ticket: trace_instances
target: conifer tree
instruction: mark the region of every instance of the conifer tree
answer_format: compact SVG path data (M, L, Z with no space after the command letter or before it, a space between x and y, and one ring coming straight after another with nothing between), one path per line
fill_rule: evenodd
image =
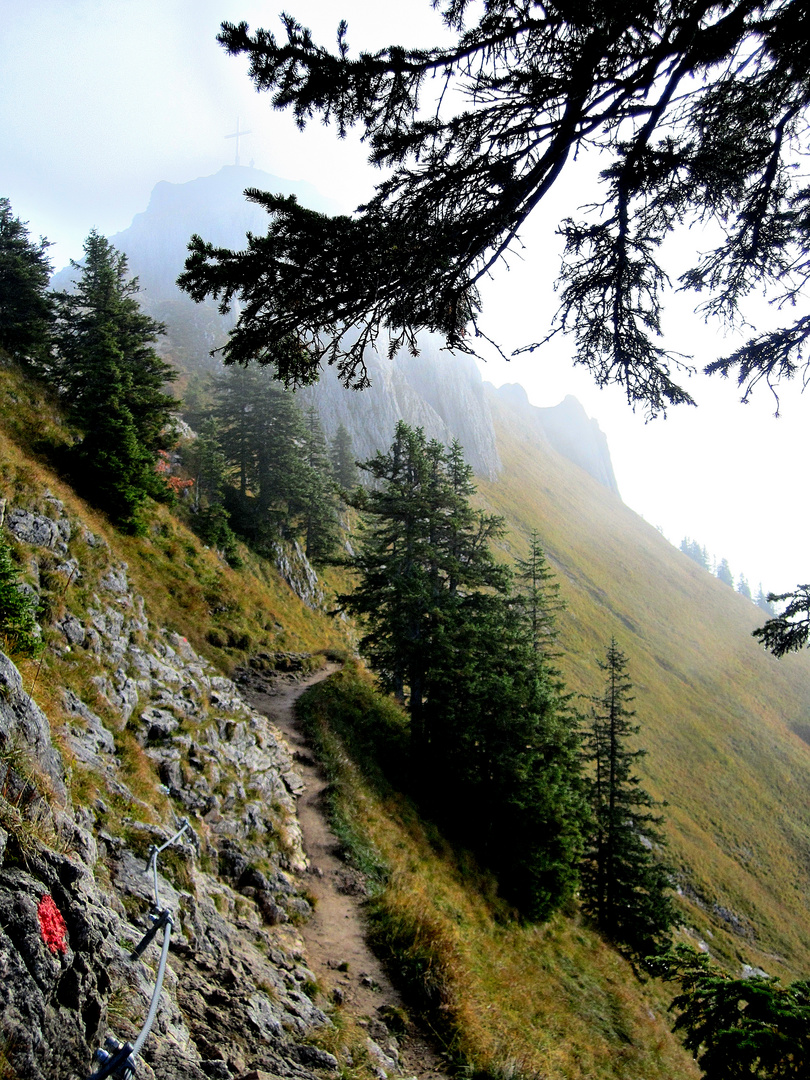
M586 761L592 766L588 785L593 824L587 840L582 870L582 905L609 937L641 956L653 953L667 943L667 934L675 918L669 894L668 869L654 851L666 844L660 827L662 818L651 812L655 804L633 771L634 763L647 753L642 749L630 750L627 742L639 732L639 725L634 723L635 712L630 709L632 685L628 677L626 657L613 638L599 667L605 674L604 694L592 699L591 723L584 739Z
M185 455L188 467L194 478L193 497L194 529L205 542L222 551L230 562L236 559L236 538L229 524L229 515L225 506L225 456L219 445L216 422L212 416L202 423L198 437L188 448Z
M339 488L346 492L351 492L359 481L359 473L355 457L351 434L341 422L331 442L330 453L334 478Z
M329 559L338 544L340 536L337 515L337 503L328 448L316 409L310 405L305 417L305 442L304 449L306 468L301 516L305 541L305 552L308 559L316 563Z
M737 585L737 592L738 592L749 600L753 600L750 586L745 575L741 572L738 578Z
M238 532L260 545L275 538L286 529L292 530L292 521L302 510L305 500L306 478L305 452L306 434L302 416L294 397L267 370L252 366L243 367L234 366L226 368L214 381L217 395L214 410L221 447L227 463L238 477L239 498L234 506L232 520Z
M128 279L126 258L93 229L84 244L85 261L71 264L80 273L74 292L56 293L56 352L48 373L84 435L73 460L82 486L116 521L130 528L140 528L139 509L146 496L163 497L166 489L155 469L157 451L167 445L167 427L177 403L162 388L176 377L173 369L159 358L152 345L164 327L141 312L137 301L138 279Z
M798 1080L807 1076L810 1059L810 980L800 980L784 986L779 979L760 974L734 979L711 963L708 956L680 943L673 950L656 960L654 970L669 981L679 981L681 989L670 1007L678 1013L673 1030L682 1032L685 1047L695 1056L706 1080L740 1080L744 1078L763 1080Z
M536 529L531 532L529 553L526 560L516 560L516 578L519 594L531 627L531 632L535 650L542 652L547 659L552 659L558 632L555 618L566 607L560 596L560 586L549 566Z
M734 578L727 559L726 558L722 558L716 569L716 577L725 584L734 589Z
M50 348L53 319L53 300L47 291L52 267L47 254L49 243L43 238L37 244L30 239L25 223L13 216L8 198L0 198L0 347L14 359L29 366L38 367L47 360Z
M212 293L226 306L240 295L240 319L226 349L235 361L263 350L273 363L272 342L294 337L312 346L300 369L284 368L294 378L312 377L325 356L349 385L366 384L363 353L384 332L398 345L415 348L422 328L441 333L450 348L472 352L481 300L480 283L518 245L528 219L580 164L580 151L597 147L603 164L576 218L558 223L565 240L556 329L576 334L578 362L590 368L600 386L613 382L654 414L692 398L677 375L684 361L661 342L661 310L671 284L659 254L672 230L685 237L694 222L717 225L718 246L697 252L678 283L706 313L745 327L748 295L772 287L787 309L800 299L810 280L806 176L794 164L808 147L806 72L810 66L806 0L650 0L643 4L543 4L521 0L436 0L447 34L434 47L397 45L353 56L343 21L331 52L289 14L282 15L282 35L241 22L223 24L219 39L229 53L247 56L254 85L302 126L314 119L333 122L340 137L356 125L384 179L356 214L331 218L305 209L293 199L252 190L247 195L270 212L267 236L250 235L242 251L222 250L194 236L182 284L197 301ZM770 387L806 368L810 318L801 313L775 330L764 328L731 354L708 365L708 371L735 375L746 394L760 381ZM429 86L441 77L441 108ZM524 347L532 350L545 340L546 328Z
M414 757L426 754L432 735L430 720L424 709L428 671L437 653L437 629L449 599L461 588L495 585L504 577L488 550L488 541L502 532L502 520L473 510L468 503L470 472L457 466L449 480L444 449L436 440L428 443L421 429L413 430L400 421L390 451L378 454L362 465L376 483L359 503L368 521L360 553L351 561L361 580L354 592L338 598L346 610L363 618L366 631L360 643L385 688L404 698L407 686Z
M698 542L687 537L682 540L680 546L680 550L700 566L707 570L711 571L711 563L708 552L705 547L701 547Z
M765 593L761 582L760 582L755 600L756 605L772 618L776 615L776 610L773 603L770 599L770 594Z
M356 592L339 598L341 605L364 621L361 647L384 687L406 698L411 720L412 768L417 787L431 812L497 871L504 893L530 918L544 918L576 890L584 805L580 784L578 740L558 678L536 647L524 604L512 593L510 572L495 561L489 545L503 533L503 521L472 508L473 477L458 443L447 449L400 422L390 450L361 465L376 481L356 502L366 520L366 533L351 564L360 576Z
M37 655L41 651L42 644L36 619L36 600L20 589L19 572L11 556L10 548L4 538L0 535L0 646L7 654L31 657Z
M562 680L537 649L524 608L505 581L500 591L476 591L460 596L442 621L434 661L428 674L426 710L434 719L428 770L439 816L497 872L503 893L529 918L542 921L575 893L578 883L583 831L587 814L581 778L579 736Z

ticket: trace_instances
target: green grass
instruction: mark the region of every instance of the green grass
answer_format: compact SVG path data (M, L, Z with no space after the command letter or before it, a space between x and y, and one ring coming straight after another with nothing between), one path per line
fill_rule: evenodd
M44 548L30 548L9 538L23 578L39 585L41 598L39 618L47 645L42 661L19 660L25 687L50 718L52 733L65 758L72 797L78 804L90 804L102 793L107 809L103 825L116 832L128 815L155 823L164 819L169 805L153 764L134 737L134 724L124 725L119 714L107 704L92 679L109 671L90 649L75 647L66 651L64 637L54 624L68 609L86 621L92 609L104 608L109 601L99 581L110 567L126 563L131 589L143 599L151 636L165 628L187 639L194 649L226 675L255 652L294 651L314 654L312 668L319 666L326 655L346 652L347 643L342 623L303 605L271 564L243 548L241 567L234 569L201 542L166 505L149 504L145 537L123 536L104 515L80 499L57 470L61 451L73 438L46 389L0 358L0 489L7 509L17 505L52 518L57 515L47 495L60 499L72 526L68 557L77 559L82 573L69 581L56 570L65 557ZM68 686L100 717L115 736L122 777L134 797L130 800L106 789L102 781L74 760L62 736L66 717L62 692ZM10 823L19 831L24 825L14 808L6 808ZM89 542L85 530L90 530L102 543ZM326 574L327 605L332 591Z
M496 883L467 853L455 851L388 780L393 750L404 738L403 716L393 703L378 696L361 676L349 669L310 689L299 701L299 713L328 773L330 818L351 862L368 873L372 887L366 913L372 942L401 982L414 1009L419 1010L458 1069L473 1076L541 1078L548 1080L645 1080L696 1077L699 1071L669 1029L667 989L657 982L640 982L630 965L575 914L561 915L543 926L519 923L498 897Z
M656 797L667 801L667 833L682 882L697 902L683 901L684 918L701 934L712 933L711 951L737 974L741 963L751 963L789 979L810 972L810 925L806 902L810 891L810 809L806 797L810 775L810 747L792 730L810 716L810 654L777 660L764 652L749 635L763 617L756 607L690 561L596 481L549 448L541 439L493 400L503 471L497 482L480 482L480 499L487 508L506 516L510 529L504 557L525 555L531 530L536 527L569 607L560 619L563 670L571 688L586 695L600 691L600 674L595 663L613 634L628 655L641 743L650 752L641 764L644 784ZM724 908L739 917L744 933L732 932L717 912Z

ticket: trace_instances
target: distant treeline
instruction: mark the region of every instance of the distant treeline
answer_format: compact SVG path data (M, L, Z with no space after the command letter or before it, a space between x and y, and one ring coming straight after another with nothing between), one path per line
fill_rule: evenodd
M732 588L753 602L772 618L777 612L760 582L756 594L753 593L745 574L741 572L736 581L726 558L717 559L710 555L706 547L700 545L696 540L686 537L679 543L681 551L704 569Z

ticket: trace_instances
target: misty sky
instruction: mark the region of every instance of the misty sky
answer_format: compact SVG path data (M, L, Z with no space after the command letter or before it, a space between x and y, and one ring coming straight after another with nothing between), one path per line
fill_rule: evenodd
M235 140L225 138L237 125L252 132L240 143L240 161L286 178L307 180L349 211L371 192L375 179L356 136L342 140L316 122L301 135L287 115L274 113L246 78L244 60L227 57L214 38L223 19L276 29L278 11L284 8L314 30L316 39L331 45L339 18L347 18L351 46L376 48L394 41L414 46L434 41L444 31L428 0L401 0L397 5L361 0L279 0L278 5L226 0L1 0L0 65L0 191L34 234L50 238L55 269L80 256L82 240L93 225L108 236L127 227L134 214L146 208L152 187L161 179L181 183L234 163ZM787 589L810 578L810 558L804 540L810 517L800 468L805 456L804 418L810 406L794 389L783 394L781 419L773 419L774 402L764 391L748 406L739 405L733 384L696 377L688 385L701 407L675 409L667 420L646 424L630 410L619 391L598 391L586 372L571 367L572 340L559 340L542 351L508 364L491 357L481 370L493 383L522 382L535 405L551 405L573 392L607 434L623 499L676 543L687 534L729 560L735 576L744 570L753 588ZM555 221L592 198L593 164L585 163L524 234L526 249L485 290L484 327L509 349L542 338L555 307ZM736 343L694 317L681 298L671 305L665 326L669 346L693 355L697 367L732 350ZM674 244L670 253L673 277L689 264L691 251ZM751 304L750 318L768 317L763 304Z

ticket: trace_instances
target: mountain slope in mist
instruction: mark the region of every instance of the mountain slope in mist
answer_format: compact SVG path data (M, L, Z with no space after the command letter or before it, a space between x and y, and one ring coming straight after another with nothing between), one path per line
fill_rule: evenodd
M110 239L127 256L131 272L139 278L141 304L150 315L166 324L167 335L159 350L187 373L211 373L221 366L209 353L224 344L235 317L220 314L215 300L196 304L174 284L183 267L190 237L196 232L216 245L243 249L247 232L261 233L266 230L267 212L244 198L244 190L251 187L297 197L302 204L319 211L334 212L334 207L311 186L246 167L227 166L214 175L179 184L161 182L154 187L147 209L134 217L131 226ZM368 359L372 388L361 394L344 392L332 368L325 368L319 385L300 391L303 402L317 407L326 434L332 436L341 422L351 431L356 455L362 460L388 447L399 419L424 428L427 436L448 443L457 438L477 475L494 478L501 469L492 424L480 374L472 358L446 352L437 337L425 335L420 342L421 355L413 358L404 349L392 359L374 352ZM572 397L554 409L533 409L533 417L551 444L612 489L618 491L604 436ZM54 276L53 286L67 289L75 273L67 268Z
M602 677L596 665L612 635L629 657L641 745L650 752L640 765L645 786L670 804L664 810L687 921L713 952L733 965L755 964L770 972L807 973L810 969L810 923L806 915L810 886L810 748L800 736L810 712L810 654L776 660L760 648L750 634L763 615L755 606L692 562L606 488L553 449L532 424L532 417L502 394L489 394L503 468L496 483L482 481L480 494L490 509L505 515L511 529L506 542L511 554L523 556L531 529L537 528L569 607L560 619L564 669L572 688L586 695L600 692Z

